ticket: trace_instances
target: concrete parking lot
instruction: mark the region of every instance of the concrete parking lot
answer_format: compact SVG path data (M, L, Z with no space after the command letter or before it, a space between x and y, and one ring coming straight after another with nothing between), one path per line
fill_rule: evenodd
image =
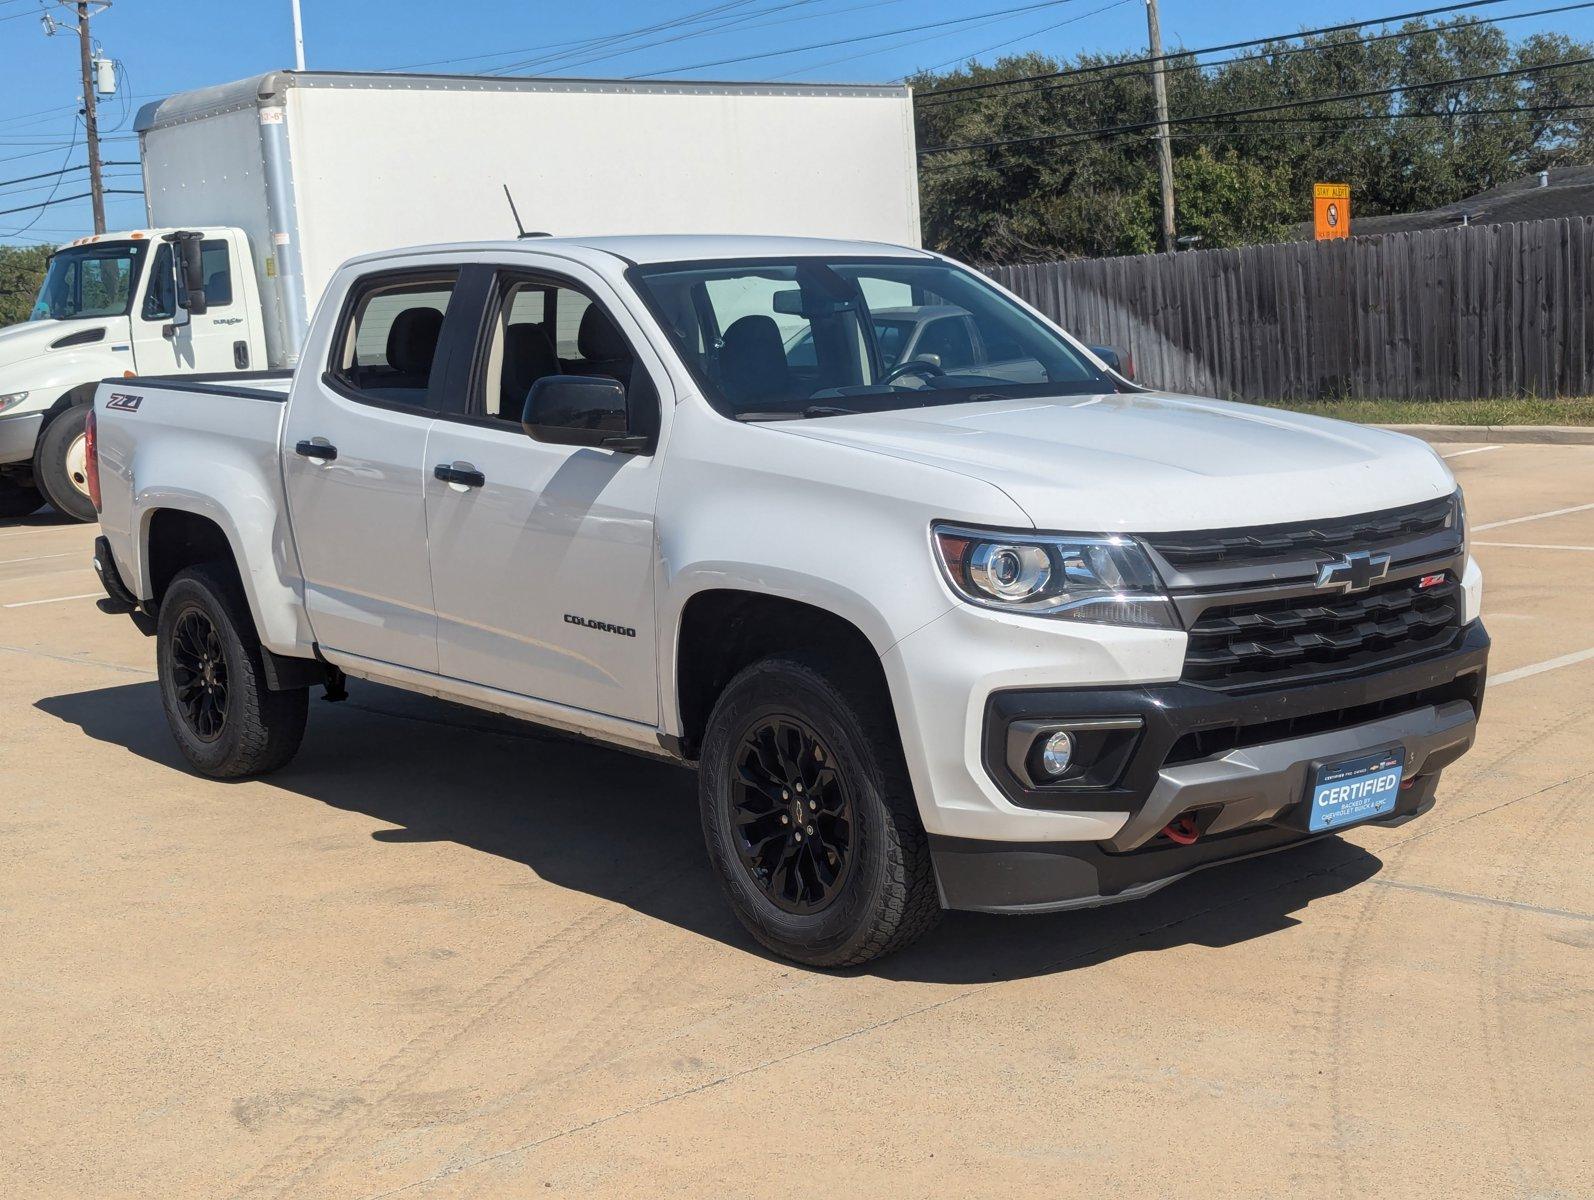
M152 642L95 608L89 529L45 516L0 526L0 1171L13 1197L426 1197L569 1195L1579 1196L1594 1193L1594 1023L1590 1007L1594 937L1594 447L1443 445L1466 490L1495 648L1480 742L1445 778L1436 810L1402 829L1362 829L1291 853L1198 875L1136 905L1028 919L954 915L917 948L861 972L815 973L765 958L729 915L702 856L691 774L447 705L361 684L344 705L315 703L303 752L270 779L223 785L187 774L167 733L154 686Z

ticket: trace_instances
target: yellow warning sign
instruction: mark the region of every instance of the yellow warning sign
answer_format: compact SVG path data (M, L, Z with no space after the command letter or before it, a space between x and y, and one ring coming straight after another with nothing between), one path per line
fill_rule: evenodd
M1316 240L1350 237L1351 216L1350 185L1335 183L1316 183L1314 187L1314 224Z

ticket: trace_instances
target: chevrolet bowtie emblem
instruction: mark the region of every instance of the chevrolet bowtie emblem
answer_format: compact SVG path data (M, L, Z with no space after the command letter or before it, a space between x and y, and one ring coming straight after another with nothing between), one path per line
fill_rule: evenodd
M1365 551L1358 551L1341 556L1322 565L1319 570L1316 581L1317 588L1335 588L1350 592L1366 590L1376 581L1387 576L1391 561L1390 554L1376 554Z

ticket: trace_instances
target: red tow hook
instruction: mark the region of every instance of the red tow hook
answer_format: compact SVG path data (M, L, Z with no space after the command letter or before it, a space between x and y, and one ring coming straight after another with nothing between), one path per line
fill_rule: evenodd
M1193 815L1185 814L1170 822L1161 832L1176 844L1188 846L1195 843L1201 837L1201 831Z

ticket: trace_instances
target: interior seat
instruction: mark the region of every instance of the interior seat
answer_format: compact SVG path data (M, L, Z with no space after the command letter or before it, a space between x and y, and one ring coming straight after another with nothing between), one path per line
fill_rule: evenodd
M792 392L791 376L779 327L771 317L759 313L740 317L726 329L719 353L720 382L728 398L738 407L791 398Z
M401 311L391 325L386 342L386 361L394 376L380 382L387 387L423 389L427 386L444 320L444 314L435 308L418 306Z
M539 379L561 373L562 368L553 343L544 325L532 322L518 322L507 326L505 331L502 363L500 374L499 412L495 415L517 424L521 419L526 398L533 384Z
M583 313L578 329L577 350L581 357L580 361L569 365L571 372L577 374L612 377L627 384L631 377L633 357L629 344L610 318L598 305L591 303Z

